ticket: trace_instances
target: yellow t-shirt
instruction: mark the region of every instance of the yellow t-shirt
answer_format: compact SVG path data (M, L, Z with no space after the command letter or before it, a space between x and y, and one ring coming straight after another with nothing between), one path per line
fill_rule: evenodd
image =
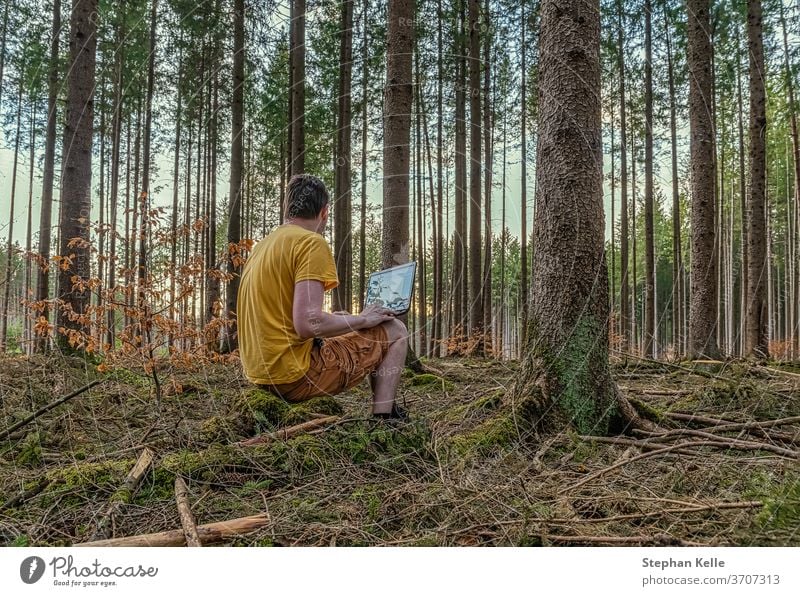
M256 244L244 266L238 293L237 319L240 357L246 377L252 382L262 384L281 384L296 381L305 374L309 367L313 339L302 340L295 330L292 315L295 283L306 280L320 280L326 292L339 284L334 260L330 247L321 235L292 224L284 224Z

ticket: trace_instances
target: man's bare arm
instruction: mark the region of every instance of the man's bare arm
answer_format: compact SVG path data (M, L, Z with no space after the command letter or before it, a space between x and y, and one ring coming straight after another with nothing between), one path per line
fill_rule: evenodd
M394 318L389 310L375 306L369 306L359 315L327 313L323 311L324 287L322 282L315 280L306 280L295 284L293 304L293 321L294 327L299 336L304 339L319 337L332 337L342 335L354 331L373 327Z

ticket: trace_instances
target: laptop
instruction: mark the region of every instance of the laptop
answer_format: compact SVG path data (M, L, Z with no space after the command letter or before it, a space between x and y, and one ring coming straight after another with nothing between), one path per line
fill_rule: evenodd
M416 269L416 261L372 273L368 280L364 307L376 303L390 310L396 315L405 314L410 309L414 286L414 281Z

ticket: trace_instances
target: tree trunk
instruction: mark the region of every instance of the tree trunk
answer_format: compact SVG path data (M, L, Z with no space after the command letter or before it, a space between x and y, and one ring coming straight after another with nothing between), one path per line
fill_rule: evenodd
M47 121L39 230L39 264L37 279L36 301L42 303L41 320L49 321L49 309L46 302L50 294L50 263L51 251L53 188L55 168L55 156L59 67L58 63L61 25L61 0L54 0L49 63L48 88L48 113ZM37 352L45 352L49 345L49 337L43 333L36 338L35 346ZM0 87L2 87L2 76L0 76ZM6 42L4 33L2 42Z
M627 145L627 112L625 88L625 62L623 16L623 1L618 0L617 6L618 12L618 25L617 29L618 45L618 66L620 85L620 246L620 319L621 349L625 351L629 350L629 341L631 320L628 259L629 255L628 198Z
M523 340L518 342L518 350L522 351L524 338L528 328L529 304L528 258L527 201L527 101L526 28L528 16L525 10L525 4L523 1L521 8L521 106L520 128L521 132L521 154L520 211L521 229L520 233L521 253L521 276L519 292L521 307L521 315L519 339Z
M33 194L36 139L37 121L36 103L31 101L30 116L30 128L29 165L28 198L26 234L25 265L25 276L22 291L23 296L24 344L24 353L29 356L33 351L31 318L28 304L33 297L32 278L32 228Z
M290 175L300 174L305 171L304 159L305 155L305 133L304 129L305 115L305 34L306 0L292 0L290 61L291 79L290 130Z
M793 294L796 300L790 305L795 317L795 324L791 330L791 354L793 358L797 355L800 339L798 332L798 325L800 325L800 314L797 302L800 297L800 267L798 266L797 253L800 249L797 243L797 239L800 234L800 135L798 123L798 108L795 97L794 88L794 80L790 64L788 40L783 4L779 2L784 52L784 63L790 118L791 122L792 152L794 171L794 237L791 242L795 252L795 257L792 261L791 265L794 275Z
M0 315L0 352L5 353L7 349L7 336L9 312L10 292L12 281L12 271L14 267L14 253L13 240L15 213L16 186L21 128L21 114L24 80L20 73L18 87L18 99L16 111L16 131L15 135L13 165L12 169L8 227L4 278L2 311Z
M408 262L409 250L409 205L410 115L412 99L412 57L414 45L414 26L415 6L413 0L389 0L386 55L387 68L384 101L383 194L383 234L381 255L382 267L386 268Z
M501 360L505 358L505 347L508 335L505 330L506 318L505 314L507 306L506 287L506 245L507 241L506 224L506 190L507 168L507 98L505 93L503 93L503 151L502 158L501 231L500 280L500 286L499 297L500 303L498 327L498 347Z
M97 0L85 0L75 4L71 13L70 42L70 68L68 76L68 92L66 122L64 138L66 143L62 168L61 212L60 217L60 256L71 258L69 266L59 269L59 298L61 302L57 319L57 328L64 328L67 333L84 331L88 323L85 318L90 294L82 285L91 275L90 261L91 188L92 168L92 145L94 114L95 56L97 43L96 26ZM70 350L81 345L77 343L70 344L70 337L61 336L60 342L63 348Z
M483 113L484 157L485 180L484 187L484 233L483 256L482 301L484 339L484 355L489 356L492 352L492 233L491 208L492 194L493 129L492 98L490 93L491 61L490 8L489 0L485 0L483 21L484 39Z
M415 180L416 190L415 195L417 199L416 206L416 223L417 235L416 240L417 264L417 281L418 285L417 300L417 316L419 323L419 354L428 357L427 340L427 310L426 265L426 239L424 207L425 203L423 179L424 157L422 146L422 94L421 79L419 69L419 52L415 43L415 97L416 101L415 120Z
M209 203L205 261L206 265L206 287L204 315L204 322L206 326L206 349L216 351L219 347L219 335L217 326L212 323L214 319L220 316L221 282L219 275L220 264L218 260L218 253L216 244L217 230L217 174L219 93L219 85L218 68L215 72L213 80L212 101L212 116L210 120L210 129L209 150L211 155L210 164L210 175L208 199ZM216 64L220 63L220 48L216 46L214 59Z
M226 336L226 351L232 351L238 348L238 339L236 327L237 297L242 263L238 248L241 238L241 208L242 186L244 106L244 9L244 0L235 0L234 7L233 86L231 143L231 164L229 194L230 209L227 235L228 251L228 273L231 277L228 283L226 302L226 317L228 321ZM293 106L300 109L294 113L296 117L302 119L303 102L295 94ZM295 4L302 8L298 21L305 18L305 0L296 0ZM293 149L302 148L302 137L293 139ZM303 83L303 75L296 80L302 89ZM302 164L301 160L294 165ZM297 39L305 39L303 35Z
M482 150L481 139L480 33L480 0L468 0L469 26L469 58L470 140L470 205L469 226L470 230L469 247L469 275L470 287L469 296L470 332L473 339L479 338L477 350L482 353L483 315L483 304L481 294L481 173L482 166L481 155Z
M750 132L749 136L750 186L747 209L748 228L747 241L749 267L746 316L746 355L760 358L769 356L767 332L767 304L766 269L768 265L766 242L766 152L766 104L764 74L764 58L762 28L762 9L760 0L748 0L748 38L750 101Z
M170 277L170 291L169 295L170 303L169 310L171 319L175 321L177 300L176 284L179 264L177 258L178 232L179 191L180 169L181 129L183 116L182 111L183 54L182 45L179 54L177 68L177 103L175 115L176 128L175 132L174 149L173 182L173 199L171 219L171 236L170 262L172 273ZM171 351L174 347L174 334L170 332L168 340L168 347Z
M466 132L465 109L465 75L466 71L465 56L465 0L460 0L458 6L458 22L456 36L456 44L459 49L456 54L455 125L455 223L453 269L453 293L454 320L451 328L456 337L455 346L459 345L466 332L466 316L468 304L466 298L467 289L466 246Z
M365 300L365 286L367 282L366 273L366 225L367 203L367 151L368 129L368 55L369 0L364 0L362 11L362 51L361 55L362 61L362 79L361 84L362 98L361 115L362 119L361 126L361 189L360 222L359 265L359 289L358 306L359 310L363 307Z
M682 316L682 266L681 243L681 226L678 171L677 154L677 114L670 30L670 24L665 10L664 15L667 50L670 123L671 154L672 194L672 235L673 271L672 304L672 336L673 352L675 357L681 357L683 345L681 320Z
M443 329L443 313L444 277L443 273L444 257L443 210L443 182L442 178L443 162L443 99L444 69L443 56L444 52L442 23L443 19L442 0L437 0L437 127L437 159L436 206L436 228L437 232L435 240L436 248L434 272L434 352L436 356L442 356L441 343L444 336Z
M349 312L352 308L352 206L351 183L351 100L353 0L343 0L341 7L340 69L337 119L336 160L334 192L334 229L336 266L340 283L333 293L333 307L335 311L345 310Z
M3 84L6 52L8 28L10 1L7 1L4 8L2 30L0 42L0 89L3 89L2 82ZM2 94L0 94L0 106L2 106ZM54 19L57 7L54 4Z
M652 65L652 35L651 0L645 0L644 8L645 12L645 198L645 278L644 356L652 359L655 355L655 278L656 274L655 269L654 208L653 168L653 98Z
M736 70L737 84L737 108L739 171L739 190L741 225L740 247L740 290L738 294L739 325L738 332L739 343L737 352L740 356L744 356L745 344L746 304L747 300L748 272L746 183L745 170L744 132L743 117L743 97L741 79L741 53L739 43L737 40L737 66Z
M539 106L537 168L537 205L534 221L536 256L534 263L533 297L528 337L529 346L514 393L519 399L532 396L543 411L551 402L563 409L581 433L604 434L615 411L616 390L608 368L608 290L604 243L600 85L600 4L583 0L542 0L539 43Z
M687 0L688 22L688 61L690 91L689 96L692 203L692 223L691 286L689 356L696 358L706 357L717 358L719 354L716 338L717 264L716 255L714 188L715 173L713 152L714 146L712 116L707 108L711 103L712 90L711 71L711 49L709 37L709 0Z
M137 304L139 311L139 328L142 339L142 347L152 356L152 348L150 344L151 310L147 295L150 285L147 257L148 253L148 239L150 220L150 180L152 121L152 108L154 88L156 43L157 11L157 0L152 0L150 29L148 49L148 65L142 164L142 185L139 197L140 211L139 247L137 269Z

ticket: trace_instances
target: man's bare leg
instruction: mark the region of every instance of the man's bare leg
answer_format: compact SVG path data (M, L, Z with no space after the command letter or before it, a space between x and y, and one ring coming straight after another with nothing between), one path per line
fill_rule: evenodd
M408 335L405 325L400 321L396 319L383 324L390 346L384 359L379 366L370 376L370 381L373 391L373 414L386 414L391 413L399 383L405 363L408 346Z

